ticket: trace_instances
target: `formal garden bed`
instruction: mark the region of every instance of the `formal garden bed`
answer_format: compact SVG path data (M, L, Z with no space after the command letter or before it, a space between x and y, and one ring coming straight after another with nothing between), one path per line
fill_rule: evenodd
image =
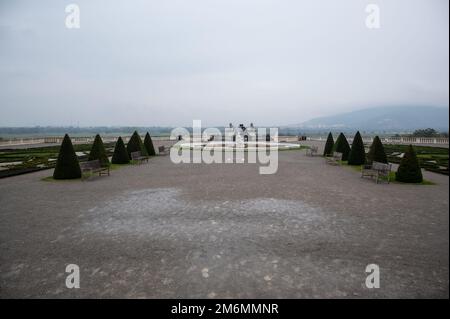
M47 146L45 147L22 149L4 149L0 151L0 164L2 169L0 169L0 178L13 176L32 172L55 168L56 162L60 146ZM74 149L80 162L87 160L92 144L74 144ZM110 143L104 143L107 156L112 156L115 142Z
M137 132L135 132L126 146L120 136L116 142L104 143L98 134L92 144L77 144L73 145L68 135L65 136L61 146L50 146L38 148L20 149L5 149L0 152L0 178L13 176L42 170L55 168L56 176L44 178L45 181L56 179L60 180L71 179L79 179L83 174L83 178L94 174L94 171L83 171L83 164L95 161L99 161L99 167L108 167L108 171L116 169L123 165L134 164L138 163L130 158L130 153L137 151L141 152L143 156L151 156L156 155L151 136L147 133L143 142ZM57 166L60 161L60 167Z
M389 182L404 183L422 185L433 185L434 183L423 178L422 169L427 168L422 166L426 159L434 155L442 160L442 165L447 164L447 167L439 166L439 170L445 172L445 167L448 175L448 149L431 150L425 147L416 147L412 145L407 145L396 149L402 152L392 152L392 146L389 154L379 138L380 137L376 136L367 150L359 131L355 134L351 147L344 134L341 132L335 142L331 131L329 134L325 146L323 154L327 164L341 166L341 165L350 166L355 170L361 173L361 177L368 177L375 179L376 183L385 181ZM396 171L392 171L392 163L398 164ZM388 153L391 157L395 157L394 161L389 160ZM433 155L426 153L432 151ZM436 164L437 160L432 162Z
M426 146L414 146L419 161L420 167L428 171L446 175L449 175L448 165L449 163L449 149L447 148ZM400 145L388 144L384 146L389 162L399 164L401 160L401 154L404 154L408 146L406 145Z

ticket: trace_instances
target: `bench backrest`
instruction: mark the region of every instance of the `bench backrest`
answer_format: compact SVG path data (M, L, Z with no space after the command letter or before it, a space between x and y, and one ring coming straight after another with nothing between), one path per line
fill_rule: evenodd
M316 153L318 152L318 146L311 146L311 152Z
M96 160L95 160L83 162L80 163L80 168L83 170L97 169L101 167L100 161L98 159Z
M390 171L391 169L391 164L382 163L374 161L372 164L372 169L380 171Z
M139 151L135 151L137 152L131 152L131 159L136 159L140 157L141 157L141 152Z

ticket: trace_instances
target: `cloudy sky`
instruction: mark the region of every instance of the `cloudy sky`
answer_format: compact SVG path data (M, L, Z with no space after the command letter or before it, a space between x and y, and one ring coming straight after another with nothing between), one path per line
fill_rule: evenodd
M115 1L111 0L39 1L0 0L0 126L63 125L95 126L100 125L190 125L193 119L201 119L205 125L222 125L230 122L266 125L299 123L314 117L374 106L413 105L448 106L449 92L449 5L447 0L398 0L394 1L332 0L163 0ZM75 2L80 8L80 29L67 29L65 6ZM366 6L374 2L380 7L380 29L366 28Z

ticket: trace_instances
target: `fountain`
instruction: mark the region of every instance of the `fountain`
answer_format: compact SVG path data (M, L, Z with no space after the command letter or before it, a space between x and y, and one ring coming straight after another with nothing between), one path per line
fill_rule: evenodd
M229 128L226 129L225 136L221 135L213 135L206 139L201 141L189 141L178 143L179 148L186 149L207 150L228 151L243 150L247 151L268 150L277 150L296 149L301 148L299 144L280 142L277 141L277 135L272 139L269 133L262 137L257 135L258 133L252 122L248 129L242 124L235 128L230 122Z

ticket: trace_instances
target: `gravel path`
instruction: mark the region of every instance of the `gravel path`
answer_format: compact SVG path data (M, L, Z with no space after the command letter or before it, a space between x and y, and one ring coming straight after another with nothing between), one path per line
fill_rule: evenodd
M110 177L92 178L85 181L41 181L52 172L44 171L0 180L0 298L47 297L204 298L303 298L307 297L448 298L449 294L449 179L445 176L425 172L426 178L438 184L429 186L390 184L378 185L367 179L361 179L356 171L348 167L327 166L322 158L305 156L304 151L285 151L279 153L279 170L275 175L259 175L257 164L172 164L168 156L154 157L146 164L113 170ZM72 263L79 265L81 273L81 289L67 289L65 285L65 266ZM372 263L379 264L381 272L381 289L365 288L365 267Z

